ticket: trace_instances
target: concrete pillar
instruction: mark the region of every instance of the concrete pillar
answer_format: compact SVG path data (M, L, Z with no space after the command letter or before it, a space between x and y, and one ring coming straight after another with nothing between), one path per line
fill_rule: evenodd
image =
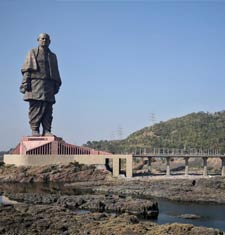
M222 163L221 176L225 176L225 158L221 158Z
M203 157L203 176L207 176L207 160L208 158L207 157Z
M170 176L170 157L167 157L166 160L166 175L169 176Z
M132 165L133 161L133 157L134 156L131 155L127 156L126 161L126 177L127 177L131 178L133 175L133 163Z
M188 160L189 162L189 157L185 157L185 176L188 176L189 171Z
M152 158L150 157L148 157L148 172L151 173L151 166Z
M118 177L119 175L119 158L115 156L113 158L113 175L114 177Z

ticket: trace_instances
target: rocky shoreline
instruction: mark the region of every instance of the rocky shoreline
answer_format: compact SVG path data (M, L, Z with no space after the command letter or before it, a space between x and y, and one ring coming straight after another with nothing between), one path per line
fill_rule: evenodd
M111 174L103 168L104 169L96 169L95 166L89 166L77 163L78 162L74 162L67 165L57 165L41 166L37 167L33 166L26 166L17 167L13 165L4 165L0 166L0 183L31 183L40 182L44 183L53 182L67 182L86 181L105 180L112 178Z
M184 235L197 235L201 234L208 235L223 235L223 233L216 229L207 228L184 224L172 224L160 225L150 222L139 221L136 216L125 213L118 215L112 215L104 213L99 213L77 214L73 211L58 206L46 205L37 205L20 204L16 205L0 205L0 234L10 235L14 234L21 235L27 234L28 235L40 235L38 234L47 235L51 234L58 235L82 235L86 234L97 235L102 235L106 234L111 235L138 235L142 234L151 235L165 235L169 234Z
M64 185L69 188L73 188L92 189L94 193L105 194L109 193L113 194L122 195L131 195L134 197L149 198L147 199L157 198L161 198L170 200L174 201L193 202L205 202L210 203L225 204L225 177L197 178L188 178L164 177L158 178L151 177L147 178L134 179L130 180L122 179L114 181L96 181L92 183L88 182L78 182L68 183Z
M83 190L90 190L97 194L106 194L129 195L145 198L163 198L176 201L202 202L219 203L225 204L225 177L218 176L216 177L196 177L198 176L180 177L174 176L168 177L164 176L158 177L135 177L131 179L123 178L118 179L112 177L111 173L103 168L104 169L97 169L93 166L87 166L76 163L72 163L68 165L57 165L38 167L26 167L4 166L0 167L0 191L7 191L1 187L2 183L45 183L54 182L61 183L66 186L67 190L79 188Z
M200 227L196 227L192 225L174 223L172 224L159 225L149 221L144 221L141 219L156 219L159 213L157 201L157 198L164 198L177 201L209 202L216 203L225 203L225 179L222 177L200 178L189 178L143 177L129 179L123 178L117 179L112 177L110 173L104 169L97 169L93 166L89 167L75 163L72 163L66 166L60 166L56 165L45 167L26 167L0 166L0 190L1 194L18 203L9 205L0 204L0 234L10 235L19 234L78 234L125 234L133 234L164 235L168 234L181 235L197 235L201 234L208 235L221 235L225 233L215 229Z
M3 194L10 200L25 203L31 205L52 205L59 206L62 208L66 208L74 211L79 210L86 210L94 212L114 212L118 214L126 213L135 215L143 219L157 219L159 211L157 202L144 199L134 199L130 197L122 197L115 195L69 195L34 193L7 193L7 192Z

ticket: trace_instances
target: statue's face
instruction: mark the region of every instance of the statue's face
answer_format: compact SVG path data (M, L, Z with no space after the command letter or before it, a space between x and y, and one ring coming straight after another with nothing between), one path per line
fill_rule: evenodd
M50 43L50 39L48 35L44 34L41 34L38 39L39 46L46 47L48 47Z

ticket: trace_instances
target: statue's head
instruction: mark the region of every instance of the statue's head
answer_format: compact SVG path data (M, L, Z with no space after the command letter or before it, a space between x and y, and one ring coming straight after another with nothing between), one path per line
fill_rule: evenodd
M40 34L39 35L37 40L39 44L39 46L45 47L48 47L50 45L51 39L50 41L50 36L46 33L42 33Z

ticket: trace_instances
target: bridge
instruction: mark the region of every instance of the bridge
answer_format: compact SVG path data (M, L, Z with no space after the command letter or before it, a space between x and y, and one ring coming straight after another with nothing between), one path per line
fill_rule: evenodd
M171 159L178 158L182 158L184 159L185 169L185 173L186 177L189 173L189 159L192 158L201 158L203 161L203 175L206 176L208 175L207 166L208 168L207 160L210 158L220 158L221 160L221 176L225 176L225 155L220 153L218 150L210 149L206 150L198 149L188 149L190 150L183 149L179 149L159 148L136 148L132 153L133 158L147 158L148 160L148 168L150 172L151 170L151 166L152 158L165 158L166 160L166 174L167 176L171 175L171 171L170 166Z

